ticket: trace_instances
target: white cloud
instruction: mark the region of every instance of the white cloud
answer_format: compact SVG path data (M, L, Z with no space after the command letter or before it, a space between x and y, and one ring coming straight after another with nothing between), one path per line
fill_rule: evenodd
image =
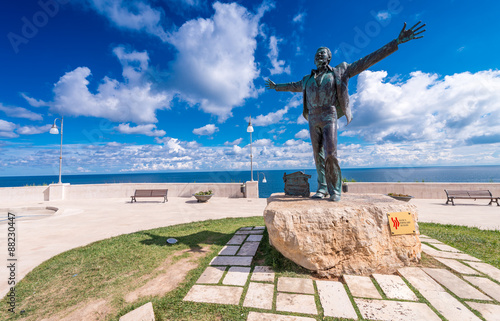
M302 130L297 133L296 133L294 137L300 139L306 139L310 138L310 135L309 130L305 129L302 129Z
M496 143L500 141L500 70L489 70L475 73L464 72L441 78L436 75L419 72L412 72L408 80L397 83L383 82L387 75L385 71L372 72L366 71L358 76L358 92L352 96L354 114L353 121L341 135L348 136L359 136L370 142L433 142L437 144L443 141L454 147L466 144L484 143Z
M258 140L257 140L253 142L253 146L270 146L274 143L269 139L260 139Z
M16 107L4 106L1 102L0 104L0 111L2 111L9 117L19 118L23 118L33 120L43 120L42 116L38 114L21 107Z
M120 133L127 134L144 135L149 136L153 136L160 137L158 136L163 136L167 133L163 130L158 130L156 129L156 125L152 124L139 125L135 127L131 127L129 123L125 124L122 123L115 127Z
M110 142L106 144L106 146L111 147L120 147L124 145L122 143L114 142Z
M285 109L281 109L275 112L271 112L266 115L259 115L254 119L252 119L252 124L255 126L266 126L280 122L283 118L283 117L288 111L288 107L283 108Z
M131 52L126 52L124 46L118 46L113 49L113 52L120 62L122 66L122 75L125 80L127 84L134 86L138 85L141 86L144 79L144 73L147 71L149 62L149 56L146 51L142 52L133 51Z
M256 37L259 33L259 22L265 12L274 7L273 3L265 0L254 14L236 3L223 3L217 2L213 3L214 15L209 18L200 18L187 21L173 32L167 34L161 26L162 10L136 0L126 2L121 0L84 0L89 2L92 8L107 18L120 28L142 31L157 36L177 49L176 58L169 64L170 70L155 72L149 66L149 57L147 52L127 51L122 45L113 50L123 67L123 82L105 76L95 92L90 92L88 77L92 74L88 67L80 67L65 74L54 86L55 100L49 103L51 112L67 115L100 117L119 122L132 122L140 124L157 122L156 111L160 109L168 109L174 95L193 106L198 105L202 111L218 116L219 123L232 116L232 109L244 104L246 99L257 97L265 88L256 89L253 82L260 74L254 56L257 45ZM48 103L24 95L25 99L34 106L41 106ZM153 90L153 83L147 79L152 75L158 75L157 87L163 87L163 91ZM199 2L188 0L187 4L195 6Z
M286 146L294 146L298 145L302 143L302 142L303 141L299 140L290 139L288 140L283 144Z
M81 173L88 173L93 171L87 169L83 167L78 167L76 170Z
M376 14L376 16L377 20L382 21L389 19L390 19L391 15L388 11L381 11Z
M103 15L119 28L137 31L142 31L155 36L164 41L169 37L162 26L163 9L158 8L153 8L148 4L142 1L134 0L127 1L123 0L86 0L94 10Z
M32 135L37 134L48 133L50 129L53 126L50 124L46 124L48 125L40 126L25 126L19 127L16 131L18 134L23 135Z
M193 132L194 134L202 136L208 136L212 135L220 129L213 124L208 124L204 126L203 127L194 129Z
M302 114L301 113L297 119L297 124L301 125L304 124L308 124L308 121L304 118Z
M229 146L238 145L242 142L243 138L239 138L237 139L232 142L227 141L223 144L226 146Z
M16 127L16 124L0 119L0 137L14 138L19 136L14 132L14 131Z
M306 13L304 12L299 12L298 14L293 17L292 21L295 23L303 23L306 16Z
M216 13L209 19L201 18L185 22L168 40L178 51L176 59L171 65L172 69L171 85L175 88L181 98L193 105L198 104L203 111L219 116L219 121L223 121L232 115L232 108L242 105L245 99L258 96L253 82L259 75L254 55L257 45L256 38L258 34L259 20L267 7L262 6L257 15L253 15L243 7L235 3L227 4L217 2L212 5Z
M49 103L46 102L42 100L38 100L28 96L26 94L22 93L21 92L21 96L33 107L38 107L49 106Z
M95 145L83 144L65 144L64 151L67 164L63 169L68 173L77 173L79 167L95 172L174 170L202 170L207 171L248 170L250 166L250 146L212 146L208 147L168 137L155 139L162 145L99 144ZM368 167L382 167L389 166L402 168L397 177L387 177L388 181L403 180L409 166L442 165L497 165L500 161L500 143L477 145L450 146L448 142L437 143L433 142L399 143L389 142L368 144L339 144L338 153L342 168L359 166ZM261 169L314 168L314 163L311 144L300 140L290 140L287 144L275 145L269 140L262 140L253 145L253 157L254 165ZM59 145L55 143L52 147L28 146L17 145L2 145L0 156L0 172L6 168L11 172L16 169L20 173L29 169L42 175L48 172L56 174L58 169L53 163L59 154ZM106 164L105 169L98 164Z
M200 0L166 0L167 4L172 4L172 6L193 7L198 7L202 5L204 1Z
M171 96L164 92L153 92L151 83L146 79L145 74L148 67L148 56L146 52L126 52L124 48L118 47L113 50L122 64L124 82L105 77L97 89L97 94L90 93L88 86L90 82L86 79L92 74L88 67L80 67L65 74L54 86L54 101L50 103L52 112L64 115L102 117L114 121L141 123L157 123L156 110L169 108Z
M162 143L167 149L169 153L181 153L185 151L186 149L180 145L182 142L178 139L176 138L166 137L164 138L156 138L157 143Z
M239 154L243 153L243 148L240 147L236 145L233 145L233 151L235 154Z
M191 149L195 149L200 147L202 145L195 141L191 141L186 143L185 144L186 148Z
M272 75L286 73L286 74L290 74L290 66L285 66L285 61L283 60L278 60L279 51L278 49L278 45L282 40L272 35L269 39L269 46L270 50L267 56L270 60L271 61L272 69L269 70L271 74Z
M256 126L266 126L278 123L283 120L284 115L291 109L289 108L294 108L302 104L302 99L301 94L294 94L289 100L287 104L283 109L278 110L274 112L271 112L266 115L259 115L252 119L252 124ZM244 118L248 123L249 117Z

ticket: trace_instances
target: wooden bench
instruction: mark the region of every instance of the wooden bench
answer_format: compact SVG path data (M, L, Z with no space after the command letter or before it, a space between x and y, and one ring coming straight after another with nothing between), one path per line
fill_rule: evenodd
M168 195L168 189L137 189L139 190L135 190L135 192L133 196L131 196L131 202L136 202L136 198L141 197L162 197L164 198L163 202L168 202L167 193Z
M487 205L491 205L495 201L499 207L500 205L498 201L500 197L493 197L490 191L488 190L476 190L472 191L456 190L448 190L444 189L447 195L447 199L446 204L447 204L451 201L452 205L456 205L454 203L454 199L490 199L490 203Z

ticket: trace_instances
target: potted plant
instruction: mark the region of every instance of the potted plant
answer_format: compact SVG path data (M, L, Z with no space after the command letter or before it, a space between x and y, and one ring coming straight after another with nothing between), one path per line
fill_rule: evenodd
M354 179L349 180L346 178L342 178L342 191L343 193L347 193L348 191L348 182L356 182L356 180Z
M397 200L408 202L409 201L414 197L406 194L388 193L387 195Z
M214 195L211 189L207 191L201 191L192 195L197 199L197 202L206 202Z

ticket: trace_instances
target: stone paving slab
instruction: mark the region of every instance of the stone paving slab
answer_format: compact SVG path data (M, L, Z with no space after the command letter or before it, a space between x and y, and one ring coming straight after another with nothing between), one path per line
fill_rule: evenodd
M470 302L466 302L469 306L475 310L476 310L481 313L481 314L486 320L487 321L500 321L500 305L487 304L483 303Z
M455 253L443 251L440 251L432 248L424 244L421 245L422 251L423 251L427 254L436 257L440 257L445 258L462 260L469 261L473 261L480 262L481 260L464 253Z
M251 269L250 267L246 267L234 266L235 267L230 267L222 283L226 285L230 285L243 286L246 284Z
M432 278L419 268L415 267L406 267L398 269L398 273L402 276L414 287L420 292L425 291L423 290L430 291L437 291L444 292L445 290L435 281Z
M230 245L241 245L245 239L247 235L235 235L225 244Z
M315 280L317 287L321 304L323 308L325 316L340 318L358 319L356 312L342 283L334 281L325 281Z
M254 230L265 230L265 226L256 226L255 225Z
M458 273L463 274L469 274L476 275L480 273L477 271L465 265L454 259L450 259L435 257L436 261L437 260L451 269Z
M276 310L278 311L298 313L311 314L317 315L318 314L315 301L315 297L312 295L299 294L283 293L278 293L276 301Z
M199 285L194 285L190 290L184 299L184 301L189 301L206 303L225 304L238 305L243 291L243 287L223 286Z
M483 300L487 301L491 299L449 271L444 269L427 268L423 268L423 270L439 283L448 289L460 298L464 299Z
M411 290L400 276L394 275L373 274L372 275L379 285L386 296L391 299L395 299L413 301L418 301L416 294Z
M242 231L247 230L251 230L254 228L252 227L243 227L238 230Z
M262 240L263 236L264 235L249 235L247 239L247 242L260 242Z
M253 257L237 256L215 256L210 263L210 265L216 265L223 266L227 265L234 266L250 266L252 261Z
M425 303L391 301L383 300L354 299L358 307L363 318L370 320L399 321L442 321Z
M219 282L223 275L226 269L226 267L218 266L219 267L208 266L199 278L196 283L215 284L219 283Z
M241 247L237 255L240 256L254 256L256 253L259 246L260 242L250 242L246 241Z
M285 277L279 277L278 280L278 284L277 288L278 292L287 292L307 294L315 294L315 292L312 279L299 278Z
M254 230L244 231L246 230L242 231L240 230L235 232L236 235L252 235L250 234L254 235L263 234L263 231L265 230Z
M249 314L247 321L316 321L316 319L307 317L289 316L276 314L266 313L260 313L251 311Z
M495 267L490 265L486 263L474 262L468 262L466 263L475 269L487 275L497 281L500 282L500 270Z
M433 246L442 251L444 251L456 253L462 253L461 251L450 246L445 244L439 243L435 244L432 244Z
M251 279L252 281L269 282L274 282L275 276L275 274L271 267L265 266L255 266L254 270L253 270Z
M372 281L370 277L363 276L347 275L343 275L343 277L348 286L351 293L354 297L373 298L378 299L382 299L382 297L376 288Z
M121 317L120 317L119 321L155 321L155 319L153 307L151 302L149 302L133 310Z
M272 310L273 299L274 293L274 284L268 284L262 283L250 282L244 301L243 306L261 309Z
M419 238L423 239L421 238L426 239L430 239L430 237L422 234L421 235L420 233Z
M226 255L231 256L235 255L240 247L239 246L227 245L222 248L222 249L219 253L219 255Z
M420 292L438 312L444 316L448 320L453 321L457 320L464 321L480 321L480 319L461 303L453 297L447 292L431 291L420 291Z
M481 277L464 276L464 279L478 287L485 293L496 300L496 301L500 302L500 285L486 278L482 277Z

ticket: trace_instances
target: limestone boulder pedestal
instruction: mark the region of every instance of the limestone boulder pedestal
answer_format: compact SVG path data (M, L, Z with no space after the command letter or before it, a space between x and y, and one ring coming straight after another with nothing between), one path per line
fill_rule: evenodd
M419 262L421 257L421 245L418 235L391 235L387 214L393 212L410 212L415 220L416 234L418 234L417 209L413 204L399 201L380 194L344 194L340 202L288 196L281 194L272 194L263 213L271 244L286 257L305 268L316 272L321 276L339 276L344 274L367 275L374 273L394 273L398 268Z

